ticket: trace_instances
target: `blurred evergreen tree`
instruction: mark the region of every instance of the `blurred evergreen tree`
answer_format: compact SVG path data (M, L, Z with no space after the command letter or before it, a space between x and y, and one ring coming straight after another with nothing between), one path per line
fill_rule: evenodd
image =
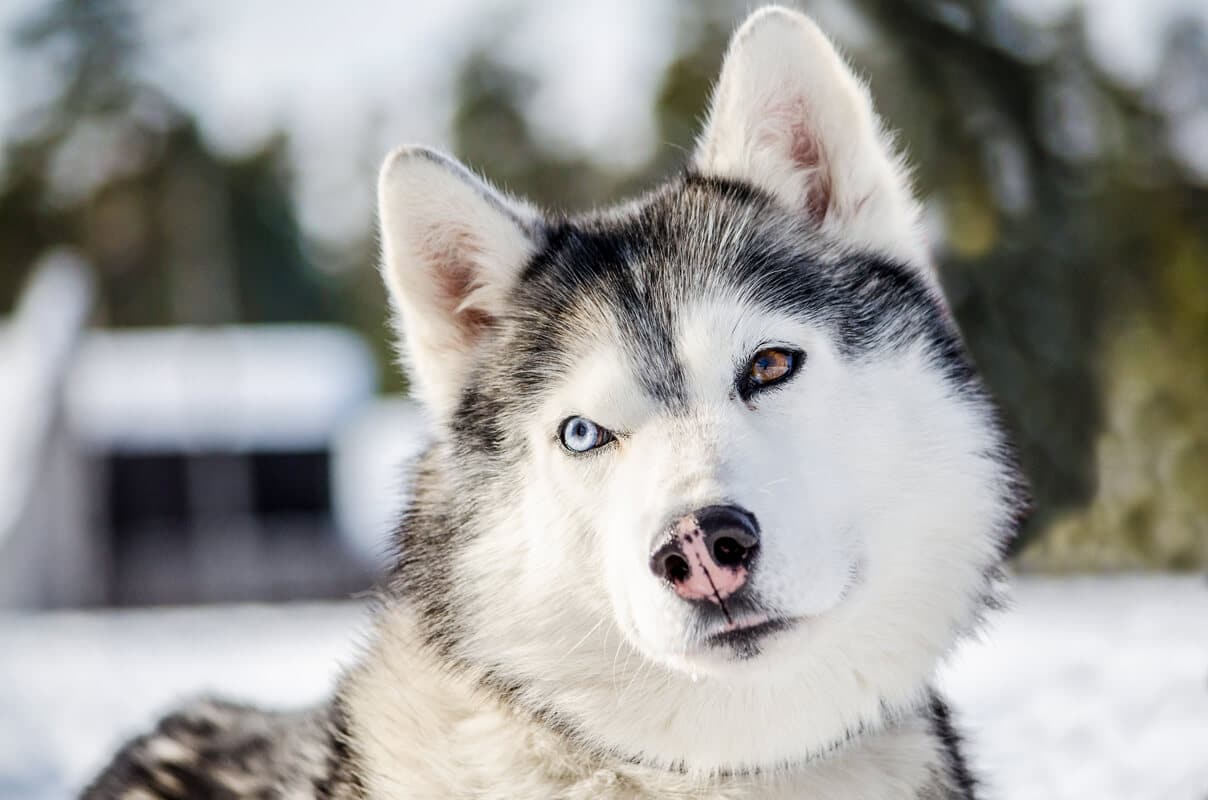
M498 185L514 193L532 198L552 209L584 209L616 195L615 177L597 168L585 158L570 158L552 153L538 142L525 114L525 107L532 89L532 79L494 57L489 47L474 50L462 66L456 83L457 109L452 122L454 148L460 158Z
M36 12L18 31L16 43L32 57L54 60L64 80L56 95L25 127L29 132L6 145L7 176L0 190L0 258L7 266L0 278L0 307L9 305L26 269L46 247L68 243L80 249L98 273L102 321L113 326L321 319L327 311L317 272L311 266L295 217L287 176L284 139L272 140L250 155L234 158L212 152L189 115L141 79L135 67L141 52L139 20L127 0L55 0Z
M998 9L983 3L895 2L872 0L863 4L894 51L873 72L874 88L885 83L900 91L882 91L885 115L903 130L924 192L942 209L947 244L939 262L945 286L972 350L1017 434L1026 470L1033 481L1038 507L1030 531L1042 529L1062 510L1087 503L1095 489L1094 448L1102 423L1099 354L1106 299L1103 273L1116 248L1099 228L1100 216L1092 198L1101 175L1082 155L1058 144L1066 120L1052 118L1048 105L1061 85L1087 86L1087 62L1074 29L1058 31L1064 50L1056 64L1037 63L1026 53L1013 53L998 42L1008 21Z
M1153 104L1153 90L1120 86L1086 49L1085 23L1079 11L1051 29L1032 25L999 2L932 0L866 0L861 3L876 31L879 52L862 54L886 117L902 128L927 199L941 211L946 244L941 251L941 274L969 343L1017 433L1037 497L1037 513L1022 544L1043 531L1024 560L1036 566L1188 566L1208 560L1208 460L1191 456L1208 450L1208 190L1170 150L1169 117ZM1166 50L1167 63L1178 52L1180 76L1208 75L1203 31L1191 21L1171 30L1184 47ZM1137 415L1157 415L1160 429L1138 436ZM1148 347L1120 353L1143 330ZM1184 487L1172 493L1164 488L1171 477Z

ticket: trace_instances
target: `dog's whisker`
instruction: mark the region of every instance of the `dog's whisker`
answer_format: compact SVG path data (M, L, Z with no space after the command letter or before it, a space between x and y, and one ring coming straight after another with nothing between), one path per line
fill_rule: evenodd
M569 649L559 658L556 664L560 664L580 647L605 623L606 619L602 618L593 626Z

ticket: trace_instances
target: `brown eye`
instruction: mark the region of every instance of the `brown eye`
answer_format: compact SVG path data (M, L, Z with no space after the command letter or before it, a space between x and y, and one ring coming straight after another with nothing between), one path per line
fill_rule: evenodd
M791 377L805 356L799 351L781 348L767 348L757 352L750 361L744 374L740 375L738 386L740 394L745 400L758 391L786 380Z
M751 382L758 386L771 384L783 379L791 373L795 366L795 354L784 350L776 349L769 349L758 352L750 364L749 375Z

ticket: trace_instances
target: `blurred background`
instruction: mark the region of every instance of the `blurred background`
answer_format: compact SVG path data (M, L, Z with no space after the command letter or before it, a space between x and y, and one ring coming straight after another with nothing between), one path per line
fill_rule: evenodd
M550 208L587 209L638 192L684 165L729 33L751 3L677 0L447 0L443 3L6 0L0 6L0 797L56 797L71 793L114 745L178 695L218 688L262 701L301 702L318 695L351 648L360 605L344 601L373 585L400 497L401 465L423 446L424 430L393 361L384 296L375 269L374 174L384 152L399 142L422 142L449 150L497 183ZM1199 0L821 0L803 3L868 79L880 110L910 153L945 287L975 357L1005 409L1036 491L1037 510L1015 552L1020 607L1001 637L960 658L948 681L979 725L994 728L978 758L1010 797L1208 797L1208 288L1208 5ZM245 604L309 600L289 610Z

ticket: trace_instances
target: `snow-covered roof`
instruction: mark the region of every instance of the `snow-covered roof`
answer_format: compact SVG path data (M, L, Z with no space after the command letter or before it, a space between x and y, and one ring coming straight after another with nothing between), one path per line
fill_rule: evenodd
M91 332L83 341L65 388L69 423L78 436L91 445L106 449L133 450L198 449L277 450L325 447L341 424L370 400L376 388L376 368L368 345L355 333L340 327L321 325L269 325L202 328L174 328Z

